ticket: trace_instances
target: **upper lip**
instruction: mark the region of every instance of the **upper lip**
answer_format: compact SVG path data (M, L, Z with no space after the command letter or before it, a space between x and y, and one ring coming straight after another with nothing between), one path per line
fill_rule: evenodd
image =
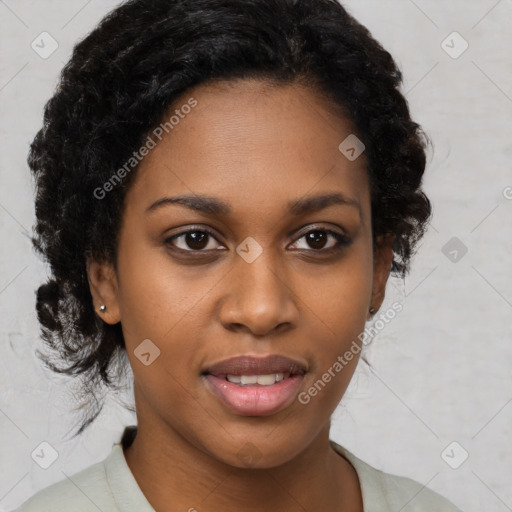
M203 373L215 375L235 375L239 376L244 375L266 375L276 373L286 373L293 375L306 373L306 366L298 361L282 355L269 355L262 357L244 355L227 359L214 364L208 367Z

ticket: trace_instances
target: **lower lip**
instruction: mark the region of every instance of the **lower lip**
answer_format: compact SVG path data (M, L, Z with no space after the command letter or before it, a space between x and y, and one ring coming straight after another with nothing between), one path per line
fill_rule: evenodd
M297 395L304 377L300 375L293 376L269 386L262 386L258 385L250 386L241 386L230 382L223 378L208 374L205 377L212 392L232 411L240 415L253 416L261 416L273 414L282 410L291 404Z

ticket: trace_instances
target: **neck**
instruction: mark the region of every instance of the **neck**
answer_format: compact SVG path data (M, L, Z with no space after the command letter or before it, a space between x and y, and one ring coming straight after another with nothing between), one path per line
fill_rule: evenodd
M157 512L168 510L171 503L174 510L185 510L205 512L211 510L260 512L268 510L305 511L319 511L328 510L344 512L362 511L363 507L359 482L355 471L351 464L333 449L329 441L329 424L324 428L308 447L292 460L280 466L266 469L248 469L229 466L203 452L168 427L159 429L152 424L150 429L140 422L135 439L131 445L124 449L126 461L146 498Z

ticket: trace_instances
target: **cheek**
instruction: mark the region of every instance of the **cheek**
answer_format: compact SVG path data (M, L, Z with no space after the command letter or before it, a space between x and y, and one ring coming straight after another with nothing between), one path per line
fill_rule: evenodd
M348 286L339 288L331 293L324 293L318 305L322 304L318 318L315 322L316 328L312 328L311 341L307 351L312 365L304 383L303 391L298 397L298 402L303 409L305 422L309 422L309 428L314 429L320 418L327 420L337 407L345 392L351 380L360 357L362 344L360 336L364 330L367 311L367 286L354 287Z
M197 354L200 349L198 333L204 330L205 306L208 302L208 293L218 280L217 274L198 271L197 267L181 267L172 262L163 248L146 248L135 249L136 243L130 245L128 237L121 246L124 250L119 256L120 293L119 297L123 332L129 359L138 386L145 391L148 401L161 401L164 408L170 404L186 406L190 401L190 393L194 393L192 384L197 377ZM149 352L150 356L141 356Z
M311 278L304 282L304 287L302 291L304 304L318 321L329 338L334 340L347 339L347 337L357 336L364 327L366 321L372 293L373 283L372 258L367 256L372 247L366 247L367 243L360 243L346 258L342 259L340 263L326 270L324 274Z
M366 252L354 251L353 255L341 265L338 272L333 272L328 278L317 282L318 286L305 296L305 303L312 320L311 342L308 348L310 359L314 365L308 379L304 404L311 402L313 409L333 410L337 405L348 385L354 372L361 353L361 333L364 332L372 289L372 260L366 257Z
M209 279L205 278L195 283L190 277L194 271L192 267L186 268L173 263L163 246L152 246L143 242L145 234L134 231L121 234L118 268L120 278L119 297L123 329L132 343L147 338L164 341L171 335L176 325L193 310L195 304L200 300L202 288L208 285ZM196 267L194 275L199 275Z

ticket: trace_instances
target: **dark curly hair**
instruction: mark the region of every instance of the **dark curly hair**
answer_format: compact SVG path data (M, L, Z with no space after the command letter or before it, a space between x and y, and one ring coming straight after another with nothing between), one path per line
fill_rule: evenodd
M120 375L128 367L121 324L107 325L95 313L87 277L86 258L116 263L119 231L125 195L136 174L136 168L101 201L94 192L119 170L168 112L171 104L190 87L219 80L258 78L274 84L302 83L312 88L353 121L357 135L366 146L367 170L370 177L373 239L382 234L394 234L392 275L405 277L418 239L422 238L431 215L431 204L420 188L426 162L425 149L430 141L419 125L411 120L407 102L400 90L402 75L391 55L336 0L129 0L110 12L97 27L74 47L72 57L63 69L55 93L45 106L43 126L31 143L28 161L36 182L34 247L50 265L51 276L37 291L37 313L48 354L37 353L50 370L78 378L81 409L88 405L76 437L100 414L104 401L98 398L100 392L119 390Z

